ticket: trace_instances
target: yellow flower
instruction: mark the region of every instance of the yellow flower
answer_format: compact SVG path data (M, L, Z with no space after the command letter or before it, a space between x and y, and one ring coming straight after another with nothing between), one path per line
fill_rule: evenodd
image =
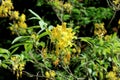
M56 59L53 63L54 66L55 64L55 67L59 64L60 60L58 59Z
M16 61L17 57L16 56L12 56L11 59L12 61Z
M63 5L64 9L68 12L71 12L72 8L72 5L70 3L66 3Z
M47 70L45 73L46 78L50 78L50 74Z
M0 17L8 17L9 11L10 11L14 8L13 7L11 0L2 0L2 3L0 7Z
M113 71L118 71L118 67L117 66L113 66Z
M19 19L22 23L23 22L26 21L26 17L25 14L22 14Z
M71 55L69 51L66 56L67 60L70 61Z
M26 29L27 28L27 24L24 22L18 22L18 24L21 28Z
M19 17L19 12L17 11L12 11L10 15L10 19L16 19L16 21Z
M76 53L77 52L75 48L73 48L72 51L74 53Z
M62 23L62 25L58 25L52 29L54 30L51 31L51 35L50 38L51 36L51 41L55 43L56 43L57 46L55 47L62 49L63 49L69 46L71 47L72 45L72 40L75 39L75 35L74 37L75 34L72 30L72 28L66 28L66 23Z
M120 3L120 0L113 0L113 2L116 6L117 5Z
M109 72L108 73L106 76L109 80L117 80L116 73L116 72L111 71Z
M54 70L50 70L50 73L51 77L55 77L55 75L56 75Z
M120 20L119 18L118 24L120 25Z
M99 37L101 37L105 35L107 31L106 30L104 27L104 23L95 23L94 26L95 26L94 33L96 35Z

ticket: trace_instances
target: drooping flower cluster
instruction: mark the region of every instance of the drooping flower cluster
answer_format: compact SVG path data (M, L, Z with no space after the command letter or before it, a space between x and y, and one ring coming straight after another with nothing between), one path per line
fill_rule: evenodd
M58 25L51 30L51 36L50 34L51 42L53 42L55 44L55 48L56 60L55 59L53 63L56 67L59 63L60 62L61 62L62 60L63 64L69 64L71 56L71 52L70 49L73 45L73 39L76 39L75 33L73 32L72 28L68 28L66 27L66 23L62 23L62 25ZM58 55L62 55L61 58L63 60L58 59L61 57Z
M11 57L12 65L14 75L15 73L17 77L17 79L22 76L22 71L23 71L25 66L25 62L24 62L22 57L15 55Z

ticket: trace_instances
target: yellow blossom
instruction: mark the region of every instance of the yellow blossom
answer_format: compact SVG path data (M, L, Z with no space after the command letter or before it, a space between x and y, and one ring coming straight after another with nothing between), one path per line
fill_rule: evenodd
M60 60L58 59L56 59L53 63L54 66L55 64L55 67L59 64Z
M22 28L26 29L27 28L27 24L24 22L18 22L18 25Z
M75 48L73 48L72 51L74 53L76 53L77 52Z
M95 27L94 34L100 37L104 36L106 33L107 32L105 28L104 27L104 23L95 23L94 25Z
M66 28L66 23L61 24L63 25L58 25L52 29L54 30L51 31L51 35L50 38L51 36L51 41L56 43L57 46L55 46L61 49L63 49L68 46L72 46L72 40L75 39L75 35L74 37L75 34L72 30L72 28Z
M16 19L16 21L19 17L19 12L17 11L12 11L10 15L10 19Z
M116 6L117 5L120 3L120 0L113 0L113 2Z
M113 66L113 71L118 71L118 67L117 66Z
M109 80L117 80L116 73L116 72L111 71L109 72L108 73L106 76Z
M51 77L55 77L55 75L56 75L54 70L50 70L50 73Z
M50 74L47 70L45 73L46 78L50 78Z
M26 17L25 14L22 14L19 19L22 23L23 22L26 21Z
M9 11L11 11L13 9L13 5L11 1L12 0L2 0L2 3L0 7L0 17L8 17Z
M120 20L119 18L118 24L120 25Z
M70 3L66 3L63 5L64 9L68 12L71 12L72 8L72 5Z
M25 62L20 58L20 56L15 55L11 57L12 65L14 75L16 73L17 78L22 76L22 71L23 71L25 66Z

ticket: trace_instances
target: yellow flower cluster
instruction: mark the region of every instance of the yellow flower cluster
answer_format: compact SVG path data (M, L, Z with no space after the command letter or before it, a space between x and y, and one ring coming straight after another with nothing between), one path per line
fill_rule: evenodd
M19 12L17 11L13 11L12 13L11 11L10 19L12 19L14 21L12 27L11 25L10 29L12 32L12 34L17 34L21 33L22 34L26 33L27 24L26 23L25 24L26 18L25 14L21 14L19 17Z
M2 0L2 3L0 7L0 17L9 17L10 20L13 20L13 23L11 27L10 28L11 32L12 30L12 34L17 34L22 33L22 34L26 33L27 24L25 23L26 19L26 18L25 14L22 14L20 15L19 11L17 11L11 10L14 8L12 3L11 0Z
M62 23L62 25L58 25L55 27L50 31L51 35L50 34L51 42L53 42L55 45L55 51L57 59L53 62L53 65L57 66L58 65L60 61L64 63L62 64L69 65L70 60L71 56L70 48L73 46L73 39L76 39L75 33L73 32L72 28L68 28L66 27L66 23L64 23L66 22ZM62 55L61 58L62 60L59 59L59 54Z
M51 34L50 38L51 36L51 41L55 43L56 45L57 50L58 49L62 49L62 50L69 46L70 46L74 45L72 44L72 40L76 38L74 35L76 34L72 31L72 28L66 28L66 23L62 23L62 25L58 25L52 29Z
M71 3L66 2L65 4L62 0L50 0L50 2L54 5L56 9L63 11L63 8L65 12L66 11L70 13L73 7L71 4Z
M16 72L17 79L22 76L22 71L23 71L25 66L25 62L23 62L21 58L19 57L21 56L12 56L11 58L13 70L14 75Z
M70 3L68 3L68 2L63 5L63 6L65 10L66 11L70 13L73 7Z
M94 31L94 35L98 35L96 36L101 37L105 35L107 31L106 30L104 27L104 23L96 23L94 24L95 28Z
M113 66L113 67L112 71L108 72L108 74L106 76L107 79L110 80L120 80L120 79L117 75L117 73L119 70L117 66Z
M106 77L110 80L117 80L116 73L112 71L110 71L107 75Z
M66 53L66 54L63 59L63 61L65 65L69 65L71 56L70 52Z
M12 3L11 0L2 0L2 2L0 8L0 17L8 17L9 14L13 8L14 8Z
M116 5L120 4L120 0L113 0L113 3Z
M47 79L54 78L56 74L54 70L49 70L51 71L46 71L45 74L45 76Z

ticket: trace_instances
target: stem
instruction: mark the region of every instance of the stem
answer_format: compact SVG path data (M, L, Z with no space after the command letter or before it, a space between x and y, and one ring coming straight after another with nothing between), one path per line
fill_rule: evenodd
M117 11L115 11L109 23L108 24L108 28L109 28L111 23L115 17Z

